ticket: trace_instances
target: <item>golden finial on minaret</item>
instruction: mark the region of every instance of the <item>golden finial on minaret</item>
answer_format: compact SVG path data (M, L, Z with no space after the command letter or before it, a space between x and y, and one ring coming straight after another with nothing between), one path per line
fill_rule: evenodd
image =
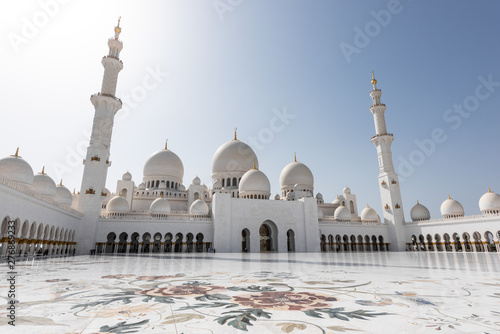
M296 153L295 151L294 154L294 162L297 162Z
M169 149L168 148L168 139L166 139L165 146L165 150Z
M115 38L118 39L119 35L121 32L120 22L121 20L121 15L118 20L118 22L117 27L116 25L114 29L115 33Z
M490 187L488 187L488 193L491 193Z
M160 198L163 198L163 192L160 193Z
M449 193L448 195L448 199L451 199L451 197Z
M62 180L61 178L59 186L63 186Z
M75 187L72 194L75 195L76 195L76 189Z
M44 175L45 175L44 168L45 170L45 166L43 166L42 169L41 173L39 174Z
M16 157L21 158L19 155L19 148L18 146L14 155L10 155L13 157Z
M255 159L253 162L253 169L256 169Z
M234 139L236 142L237 138L237 127L235 127L234 130Z
M417 199L417 204L420 204L418 200Z
M377 81L374 77L374 71L372 71L372 78L371 82L373 85L377 84Z

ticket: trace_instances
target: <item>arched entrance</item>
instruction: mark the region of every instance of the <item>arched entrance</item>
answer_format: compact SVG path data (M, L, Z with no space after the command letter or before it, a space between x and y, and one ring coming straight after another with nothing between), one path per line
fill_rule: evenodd
M295 250L295 234L293 230L291 229L290 228L287 232L287 246L288 252L294 252Z
M278 251L277 243L278 233L276 225L270 221L266 221L259 227L260 243L260 251L265 252Z
M108 253L114 253L116 234L112 232L108 234L107 239L106 247L105 252Z
M242 236L242 247L241 251L244 252L249 252L250 250L250 233L248 229L243 229L241 234Z
M126 232L122 232L119 237L118 253L126 253L127 245L127 241L128 235Z

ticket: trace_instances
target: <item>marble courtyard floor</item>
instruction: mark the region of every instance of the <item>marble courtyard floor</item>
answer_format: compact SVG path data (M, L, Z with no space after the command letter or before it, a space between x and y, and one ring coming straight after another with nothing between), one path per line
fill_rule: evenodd
M241 254L171 253L141 256L83 256L20 262L16 264L16 291L18 302L16 312L16 327L9 326L6 307L0 309L0 333L208 333L291 333L295 334L334 333L414 333L439 331L454 333L500 333L500 255L495 253L421 253L283 253ZM7 264L2 262L0 297L7 301Z

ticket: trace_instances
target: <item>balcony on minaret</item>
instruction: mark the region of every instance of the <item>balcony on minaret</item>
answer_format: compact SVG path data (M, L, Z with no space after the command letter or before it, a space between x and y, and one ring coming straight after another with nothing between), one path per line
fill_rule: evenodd
M103 96L112 98L117 101L121 104L122 104L122 102L120 98L118 98L111 94L103 93L99 92L95 94L90 95L92 100L92 97L97 96Z
M387 133L383 134L378 134L370 138L372 139L383 136L388 136L393 137L393 134L391 133Z

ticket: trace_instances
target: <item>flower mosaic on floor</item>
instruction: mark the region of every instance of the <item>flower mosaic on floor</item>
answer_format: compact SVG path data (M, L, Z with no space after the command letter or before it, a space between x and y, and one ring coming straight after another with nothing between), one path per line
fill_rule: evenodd
M0 333L242 333L246 332L265 333L402 333L429 332L490 333L500 331L500 280L495 271L500 267L497 254L481 254L478 264L487 260L487 266L466 269L461 265L444 264L447 254L439 254L441 263L411 255L414 267L411 261L401 261L405 255L385 254L370 258L364 255L346 257L318 254L296 254L288 258L283 255L226 254L195 256L111 257L80 257L33 262L18 266L18 303L15 329L8 325L5 309L0 311ZM0 283L0 289L6 298L6 286Z

